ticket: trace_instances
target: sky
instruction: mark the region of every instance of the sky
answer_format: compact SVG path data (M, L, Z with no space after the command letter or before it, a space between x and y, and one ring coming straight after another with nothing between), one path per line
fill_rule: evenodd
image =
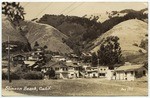
M25 17L26 20L30 20L34 18L39 18L43 16L45 14L52 14L59 15L61 14L73 16L77 16L81 17L87 14L87 15L96 14L105 13L107 11L119 11L125 9L129 9L140 10L147 7L148 4L147 3L139 2L133 3L135 2L125 2L121 3L117 2L21 2L21 4L24 8L26 14Z

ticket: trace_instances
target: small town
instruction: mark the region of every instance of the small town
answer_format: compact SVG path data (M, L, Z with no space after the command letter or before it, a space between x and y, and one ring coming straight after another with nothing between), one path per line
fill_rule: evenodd
M2 7L1 20L2 26L1 30L2 35L1 39L2 47L1 67L2 85L2 96L14 96L12 97L21 96L110 96L148 96L148 56L148 2L78 2L74 1L70 2L30 2L33 0L25 2L1 2Z
M25 71L26 70L30 71L41 72L43 76L42 80L43 79L63 79L82 78L104 78L110 80L120 80L133 81L137 78L139 78L143 76L147 76L148 71L146 67L143 65L133 65L129 62L125 62L125 64L124 65L116 64L114 68L112 69L111 69L107 66L103 65L99 65L99 63L97 67L93 67L92 68L91 63L84 63L83 59L80 58L87 58L91 59L92 57L91 53L82 53L82 56L80 57L73 53L72 53L67 56L60 55L56 53L54 54L49 54L44 53L45 50L38 46L34 49L35 51L25 54L21 54L13 55L11 58L11 67L13 68L12 71L20 67L21 69ZM6 73L7 73L8 65L8 60L3 59L2 64L2 71ZM13 47L10 48L13 50ZM9 47L5 48L8 49L8 48Z

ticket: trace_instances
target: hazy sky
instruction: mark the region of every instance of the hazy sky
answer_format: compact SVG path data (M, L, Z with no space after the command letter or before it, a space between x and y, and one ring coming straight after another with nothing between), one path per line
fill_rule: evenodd
M135 3L131 2L127 3L123 2L124 3L104 2L105 3L95 2L64 2L33 2L22 2L21 4L24 8L26 13L25 18L27 20L29 20L35 18L40 18L42 15L47 14L54 14L58 15L60 14L69 15L78 16L82 16L86 14L101 13L105 13L107 11L112 11L126 9L130 9L139 10L147 7L147 3L139 2L140 3Z

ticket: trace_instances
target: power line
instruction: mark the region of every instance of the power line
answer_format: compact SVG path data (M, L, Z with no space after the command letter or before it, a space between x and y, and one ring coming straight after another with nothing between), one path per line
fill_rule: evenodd
M37 17L49 7L52 3L49 4L39 13L34 17L36 18Z
M75 1L74 3L73 3L66 8L62 11L59 13L62 14L64 12L76 3Z
M80 6L85 2L83 2L71 10L66 13L67 14L68 14Z

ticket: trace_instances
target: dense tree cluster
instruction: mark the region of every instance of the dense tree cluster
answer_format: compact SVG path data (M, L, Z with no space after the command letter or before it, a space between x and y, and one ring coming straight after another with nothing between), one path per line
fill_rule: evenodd
M24 8L19 4L21 3L15 2L2 2L2 14L7 15L5 16L9 17L9 18L16 26L18 24L20 20L24 20L24 14L25 16Z
M121 48L120 45L118 41L119 41L119 38L116 36L110 36L108 37L103 40L102 41L100 45L100 47L96 55L95 51L92 55L92 64L93 66L97 66L97 64L100 65L106 65L110 67L111 68L113 68L113 65L122 63L123 58L122 60Z

